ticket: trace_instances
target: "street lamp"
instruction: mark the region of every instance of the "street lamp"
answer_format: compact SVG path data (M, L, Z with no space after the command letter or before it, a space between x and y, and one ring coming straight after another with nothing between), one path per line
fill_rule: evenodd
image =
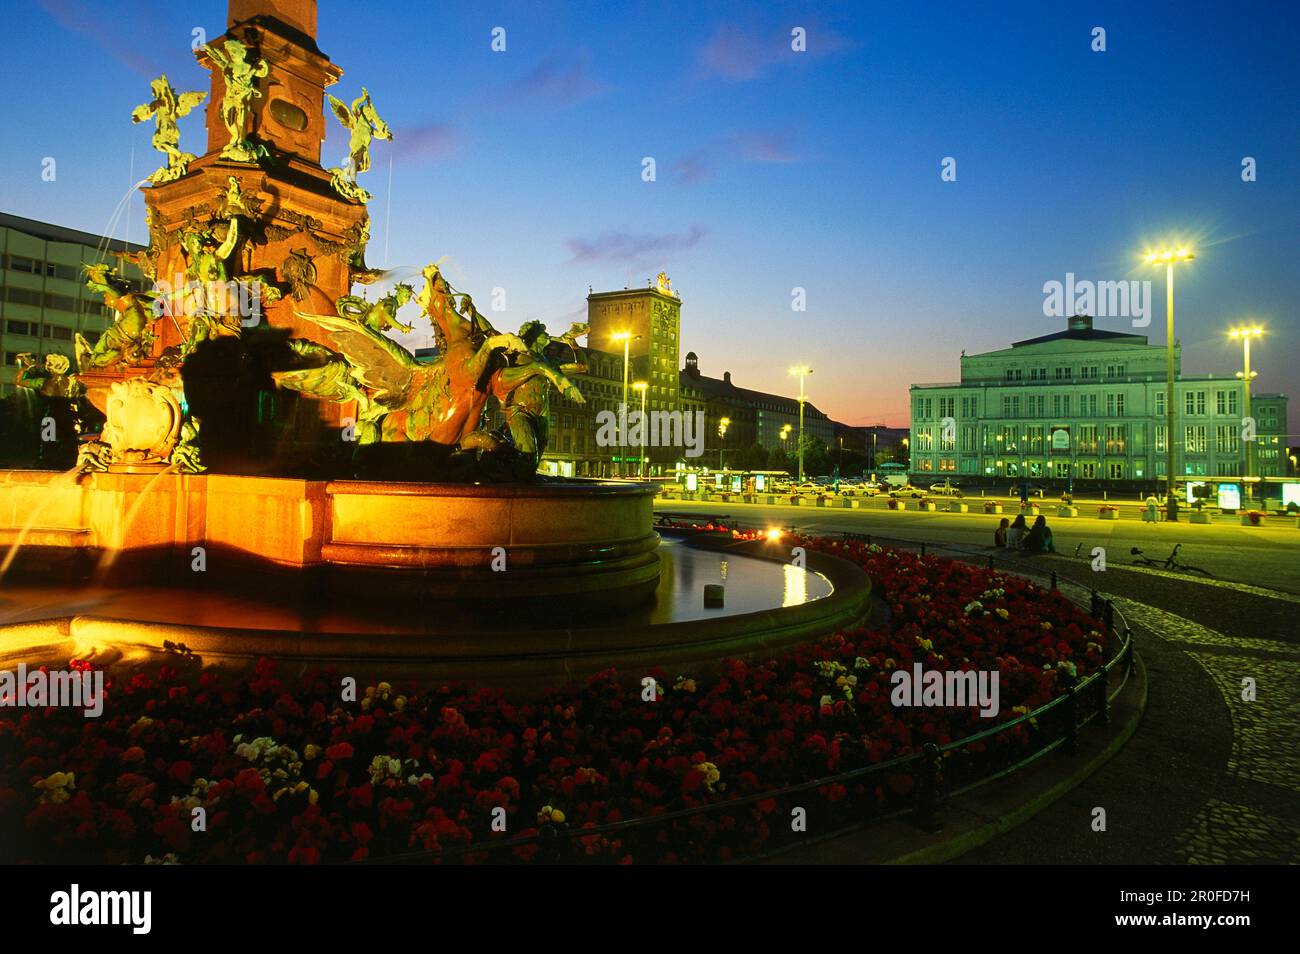
M640 394L641 404L640 427L640 451L639 472L641 479L645 479L645 455L647 423L646 418L646 397L649 383L645 381L637 381L631 386Z
M723 471L723 443L728 428L731 422L729 418L724 416L719 419L718 432L720 438L719 451L719 471Z
M620 408L620 422L619 455L620 461L619 476L626 476L625 445L626 447L627 409L629 382L629 356L631 340L641 338L628 331L611 334L611 340L617 342L622 340L624 353L623 360L623 378L622 401Z
M1166 268L1167 291L1167 362L1166 403L1167 455L1167 472L1166 477L1167 493L1171 499L1175 493L1174 484L1175 448L1174 439L1174 385L1175 369L1174 346L1174 263L1192 261L1196 255L1185 246L1148 251L1145 256L1145 264L1157 266L1162 265Z
M790 369L790 373L799 377L800 388L799 401L798 461L798 480L801 484L804 479L804 415L805 393L805 378L813 373L812 369L806 366L797 366Z
M1251 370L1250 359L1251 340L1262 336L1263 330L1260 326L1253 326L1230 329L1229 336L1233 339L1241 339L1243 346L1243 371L1236 372L1236 377L1244 382L1244 395L1243 418L1251 418L1251 381L1258 373ZM1254 434L1251 433L1252 440L1245 441L1245 486L1247 497L1251 496L1250 478L1253 471L1253 460Z

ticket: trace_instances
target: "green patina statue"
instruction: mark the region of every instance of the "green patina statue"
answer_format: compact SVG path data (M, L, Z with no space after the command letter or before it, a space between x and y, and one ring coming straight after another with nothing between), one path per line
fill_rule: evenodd
M577 361L556 365L548 353L553 343L566 342L576 355L576 337L587 332L586 325L576 325L565 335L552 340L542 322L530 321L520 327L519 336L528 347L529 351L510 353L508 363L494 372L489 383L489 391L500 401L503 417L514 447L521 457L520 472L535 471L547 448L550 393L552 388L576 403L585 403L585 399L567 374L585 373L586 368Z
M43 364L38 365L32 353L24 352L16 356L18 370L14 382L15 386L35 391L45 397L75 399L85 392L75 374L70 374L71 362L66 355L55 353L46 353Z
M251 101L262 96L256 82L269 74L269 65L260 58L254 63L248 63L248 47L234 39L225 41L224 50L207 43L203 48L222 74L225 86L221 107L222 120L229 133L229 140L220 153L222 158L240 162L254 162L265 155L265 148L254 143L246 136Z
M406 284L398 284L392 293L373 302L359 296L350 295L339 298L337 304L338 314L342 317L358 321L378 333L393 329L408 333L414 332L414 326L400 323L396 319L397 310L412 299L414 292L413 286Z
M80 333L75 336L75 351L78 369L101 368L119 364L137 365L147 357L154 340L149 328L156 316L154 295L136 289L106 264L85 266L87 288L103 297L105 305L117 313L116 319L92 347Z
M152 117L156 123L152 141L153 147L167 156L167 164L149 176L148 181L155 183L169 182L184 176L188 168L188 163L197 158L193 154L181 151L179 147L180 135L177 120L187 115L202 102L207 93L202 92L189 92L178 94L170 86L166 76L162 75L151 82L152 100L135 108L131 114L133 123L141 123Z
M372 103L369 92L363 87L361 97L354 100L350 108L332 95L327 94L330 107L345 129L350 131L349 157L345 168L331 168L331 185L343 197L360 204L368 203L372 195L357 185L357 175L370 169L370 147L374 138L391 141L393 137L389 127L379 116Z
M483 428L483 413L493 372L507 364L507 354L528 354L529 348L518 335L497 333L470 305L468 314L454 308L453 292L435 264L424 269L425 284L415 300L433 323L442 346L433 361L417 361L409 351L364 323L349 317L299 314L322 329L331 347L325 355L304 344L294 346L299 355L310 355L313 367L276 372L276 382L316 398L335 401L356 399L355 391L365 393L367 401L359 404L358 421L377 425L357 440L393 442L428 441L463 450L497 450L503 442Z

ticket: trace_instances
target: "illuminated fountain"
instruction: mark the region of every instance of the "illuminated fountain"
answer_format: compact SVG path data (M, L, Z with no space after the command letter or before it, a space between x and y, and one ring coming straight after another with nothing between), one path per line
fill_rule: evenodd
M17 383L64 410L81 434L75 471L0 470L0 543L8 546L0 579L0 658L59 656L159 652L167 641L184 643L210 660L249 660L261 654L391 667L408 661L436 674L481 679L563 678L617 663L655 646L670 646L663 658L702 659L824 632L861 614L866 590L845 585L794 601L797 584L719 619L698 620L634 609L664 602L659 539L652 525L653 486L627 482L538 480L551 390L577 398L579 325L553 339L534 321L515 334L499 332L436 267L384 271L366 265L370 197L357 180L369 167L371 142L393 138L366 89L348 105L324 92L342 73L316 46L316 0L229 0L229 31L196 53L211 75L211 92L178 92L161 76L132 119L154 124L154 145L167 159L144 188L150 244L132 260L150 283L139 289L103 261L87 265L88 284L118 316L95 344L77 338L77 368L25 363ZM408 303L428 322L439 346L432 360L420 360L385 335ZM349 158L338 168L320 164L327 106L350 134ZM207 151L200 157L180 150L179 121L206 100ZM353 295L354 287L383 284L389 294ZM746 619L745 608L788 615ZM46 589L21 588L35 574Z

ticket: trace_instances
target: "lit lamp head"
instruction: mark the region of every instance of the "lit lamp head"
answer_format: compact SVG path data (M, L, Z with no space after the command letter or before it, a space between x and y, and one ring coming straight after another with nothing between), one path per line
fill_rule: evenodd
M719 422L718 429L719 436L725 436L727 430L731 422L728 417L722 417Z
M643 394L647 390L648 384L646 381L637 381L632 383L632 387L634 390Z
M1172 263L1190 261L1195 258L1195 253L1186 246L1164 248L1157 250L1148 250L1144 256L1145 263L1151 265L1167 265Z

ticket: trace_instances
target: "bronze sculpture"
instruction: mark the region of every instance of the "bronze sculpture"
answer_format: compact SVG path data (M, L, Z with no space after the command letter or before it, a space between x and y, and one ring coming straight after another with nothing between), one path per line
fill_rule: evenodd
M378 114L373 105L368 90L363 87L361 96L349 106L331 95L327 94L329 105L343 127L350 132L349 155L346 168L331 168L331 184L340 195L360 204L366 204L372 196L356 184L357 175L370 170L370 146L374 138L392 141L393 136L390 129Z
M150 102L136 107L132 113L132 123L140 123L152 117L155 121L155 131L152 138L153 147L167 156L167 164L150 175L147 180L154 183L173 181L185 175L188 169L188 163L196 159L196 155L179 150L180 135L177 120L187 115L202 102L207 93L202 92L189 92L178 94L169 84L165 74L151 82L153 98Z
M202 47L222 74L225 87L221 107L222 120L229 133L229 140L220 153L221 157L240 162L255 162L265 154L265 149L248 139L246 129L252 100L263 95L257 87L257 80L267 76L270 68L265 60L258 58L255 63L248 63L248 48L241 41L230 39L225 42L223 50L209 44Z
M117 313L116 319L92 347L80 333L75 334L74 347L79 369L100 368L117 364L136 365L147 356L154 340L149 328L156 315L153 294L137 290L107 264L85 266L88 289L103 296L105 305Z

